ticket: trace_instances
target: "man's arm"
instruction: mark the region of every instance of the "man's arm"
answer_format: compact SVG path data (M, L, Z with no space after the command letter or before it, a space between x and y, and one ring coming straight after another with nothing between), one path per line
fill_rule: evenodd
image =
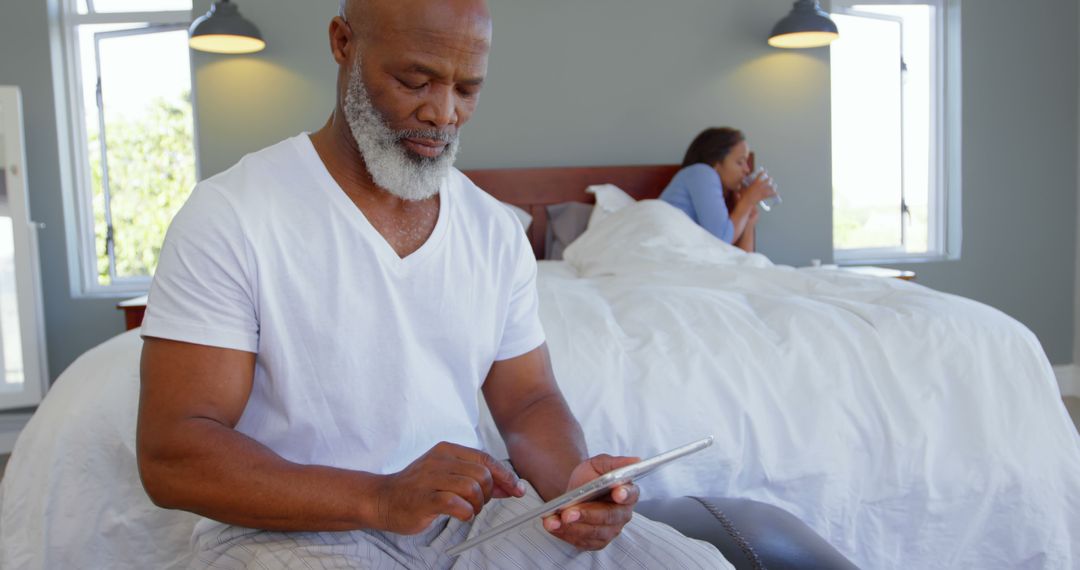
M303 466L288 462L268 448L234 430L252 389L255 359L252 353L147 337L144 344L141 367L141 386L137 435L137 451L140 474L149 497L159 506L191 511L222 522L252 528L280 530L341 530L372 526L377 518L374 496L379 483L375 475L325 467Z
M588 457L583 433L555 383L546 344L518 357L494 363L483 386L483 393L496 424L505 442L515 470L532 484L543 499L550 500L566 491L571 472Z
M555 380L546 344L523 355L494 363L483 385L483 393L494 420L505 442L515 470L531 483L545 501L616 468L636 462L637 458L602 456L589 458L580 426L568 407ZM580 548L593 550L602 548L615 538L630 518L639 493L635 484L618 487L611 494L611 498L581 504L545 520L544 526L556 536Z
M374 528L408 534L423 531L440 513L469 520L491 496L519 495L516 476L483 453L450 444L440 444L398 474L382 475L288 462L268 448L234 429L247 403L253 384L255 357L253 353L147 337L143 347L137 441L138 467L146 491L157 506L190 511L229 524L269 530L329 531Z

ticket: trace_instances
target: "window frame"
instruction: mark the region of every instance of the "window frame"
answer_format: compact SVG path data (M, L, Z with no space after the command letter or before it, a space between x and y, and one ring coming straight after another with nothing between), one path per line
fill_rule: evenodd
M94 220L92 177L88 147L87 114L82 103L86 78L82 77L82 56L77 27L87 25L131 24L141 26L132 30L154 29L163 32L186 28L191 22L192 10L91 13L78 14L78 0L57 0L58 7L52 29L54 57L54 78L59 88L56 95L62 164L70 165L71 171L60 170L65 196L64 203L70 289L73 298L124 298L148 293L152 276L115 278L108 284L101 284L98 277L96 239ZM202 177L198 143L195 69L190 65L191 100L193 123L193 146L196 181Z
M960 259L962 239L961 195L962 191L962 106L961 32L960 21L961 0L830 0L830 10L837 14L871 15L855 9L855 5L930 5L937 8L933 24L931 113L934 118L930 130L931 166L931 194L928 204L928 236L927 251L909 253L898 247L839 249L833 244L834 261L841 265L871 263L917 263ZM901 223L902 236L908 229Z

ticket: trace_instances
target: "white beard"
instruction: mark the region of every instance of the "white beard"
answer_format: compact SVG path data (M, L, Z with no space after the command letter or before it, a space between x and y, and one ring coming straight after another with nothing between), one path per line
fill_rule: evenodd
M449 133L433 130L414 130L396 131L392 130L371 102L362 79L360 57L357 56L350 74L344 105L345 117L368 170L377 186L402 199L414 201L427 199L436 194L454 162L459 146L457 132ZM448 143L438 157L430 158L414 154L403 147L400 140L411 137L426 138Z

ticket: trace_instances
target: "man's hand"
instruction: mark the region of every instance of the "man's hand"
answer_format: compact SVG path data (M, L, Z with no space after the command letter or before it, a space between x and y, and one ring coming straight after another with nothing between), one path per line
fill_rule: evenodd
M631 519L634 506L638 500L639 490L636 485L630 484L617 487L605 498L572 506L558 514L546 517L543 522L545 528L555 536L583 550L600 550L607 546ZM618 457L602 454L587 460L576 467L571 474L567 490L571 490L612 470L638 462L638 457Z
M415 534L424 530L439 516L445 514L463 521L470 521L491 498L522 497L525 493L524 485L511 468L483 452L451 443L441 442L400 472L385 477L378 491L378 525L380 529L401 534Z

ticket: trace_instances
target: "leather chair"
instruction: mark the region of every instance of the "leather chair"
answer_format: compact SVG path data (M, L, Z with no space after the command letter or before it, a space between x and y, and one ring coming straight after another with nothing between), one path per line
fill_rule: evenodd
M854 569L858 568L797 517L777 507L756 501L745 499L683 497L639 502L634 511L652 519L667 524L689 537L709 542L717 547L725 557L737 570L834 569Z

